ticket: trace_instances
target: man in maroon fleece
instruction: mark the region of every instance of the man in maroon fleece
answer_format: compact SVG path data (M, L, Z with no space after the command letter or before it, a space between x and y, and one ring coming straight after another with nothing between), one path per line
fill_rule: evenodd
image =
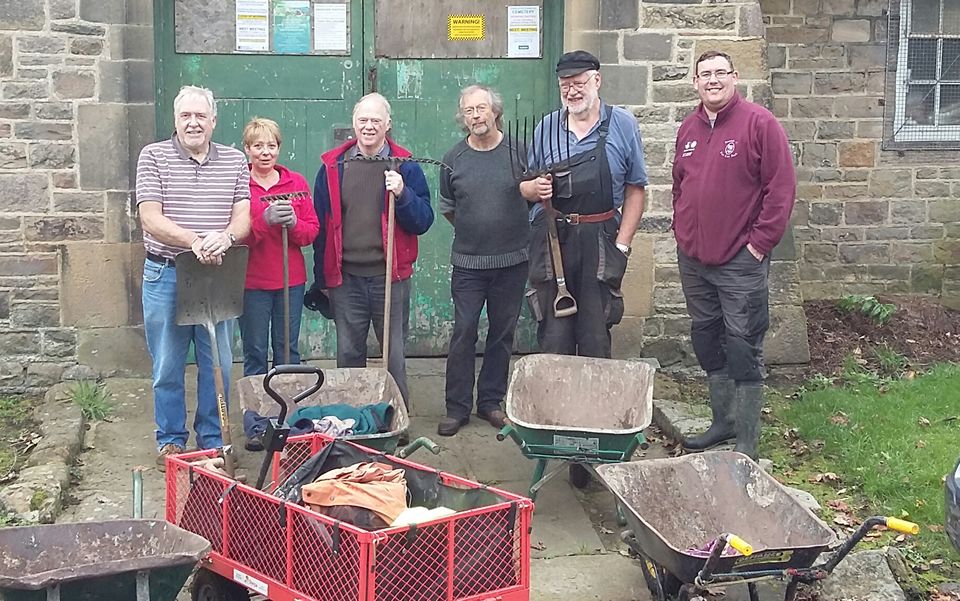
M700 365L707 372L713 421L706 433L682 441L687 450L703 450L736 438L736 450L757 459L763 384L762 343L769 324L768 295L769 256L786 229L794 203L796 182L792 153L784 129L767 109L741 98L736 89L738 74L729 55L711 50L698 57L693 80L702 104L682 122L677 138L673 172L674 233L677 240L679 272L688 310L692 320L692 343Z

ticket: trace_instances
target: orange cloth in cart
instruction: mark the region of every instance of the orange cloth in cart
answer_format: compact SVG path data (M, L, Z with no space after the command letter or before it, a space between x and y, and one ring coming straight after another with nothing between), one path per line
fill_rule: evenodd
M368 462L332 470L320 475L314 482L303 486L301 492L303 502L320 513L327 513L326 508L338 506L362 507L371 511L390 525L407 507L407 486L403 470L382 463Z

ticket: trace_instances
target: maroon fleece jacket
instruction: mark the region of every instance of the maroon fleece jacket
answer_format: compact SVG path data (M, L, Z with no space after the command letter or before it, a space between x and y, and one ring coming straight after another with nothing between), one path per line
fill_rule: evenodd
M748 243L767 256L781 239L788 223L795 199L796 177L791 149L784 129L768 110L735 94L730 103L719 112L713 128L702 105L685 118L678 131L673 171L673 227L679 250L706 265L724 265Z

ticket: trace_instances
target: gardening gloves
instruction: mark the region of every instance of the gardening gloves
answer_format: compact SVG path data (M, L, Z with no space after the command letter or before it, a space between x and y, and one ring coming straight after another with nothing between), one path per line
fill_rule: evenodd
M291 204L287 203L276 202L269 205L263 215L264 221L269 225L281 225L290 228L294 227L298 220Z

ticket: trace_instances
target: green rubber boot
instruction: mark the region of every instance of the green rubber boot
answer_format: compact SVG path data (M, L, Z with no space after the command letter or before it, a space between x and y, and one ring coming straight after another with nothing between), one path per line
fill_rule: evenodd
M683 439L682 444L685 449L691 451L702 451L736 439L736 421L734 409L735 401L735 385L733 380L729 379L726 371L708 373L709 400L712 412L712 422L707 431L697 436Z

